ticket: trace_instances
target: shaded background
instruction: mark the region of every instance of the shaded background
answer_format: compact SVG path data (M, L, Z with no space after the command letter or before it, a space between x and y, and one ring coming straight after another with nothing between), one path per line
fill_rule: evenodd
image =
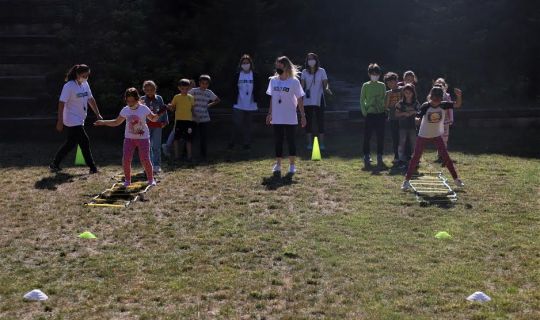
M241 54L249 52L255 59L255 66L263 78L270 76L276 56L286 54L297 64L303 64L306 52L317 52L336 89L344 84L359 91L362 83L367 80L366 69L369 62L379 62L384 72L394 71L400 74L409 69L414 70L419 78L419 95L424 98L431 80L442 75L453 86L462 88L468 105L477 108L505 108L538 106L540 99L539 78L540 68L539 57L540 5L534 1L496 0L490 1L435 1L361 0L357 1L249 0L192 1L148 0L61 1L51 0L0 0L3 41L15 41L17 45L4 47L0 53L3 74L24 77L26 82L6 81L0 83L0 104L9 105L3 109L2 117L15 116L54 115L65 72L74 63L86 63L92 67L91 87L104 114L114 115L122 104L121 96L126 87L133 86L140 87L143 80L152 79L158 83L160 93L168 101L176 91L176 83L181 77L196 78L203 72L213 76L212 89L226 101L220 106L230 108L232 78ZM30 34L35 38L20 39L16 36ZM332 103L339 108L339 96ZM35 99L20 102L17 98Z

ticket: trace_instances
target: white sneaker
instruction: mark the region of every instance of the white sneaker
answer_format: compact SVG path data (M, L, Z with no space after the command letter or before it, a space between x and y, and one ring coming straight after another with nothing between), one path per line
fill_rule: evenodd
M296 173L296 168L294 164L290 164L292 165L289 165L289 173L294 174Z
M156 174L160 173L162 171L160 166L154 166L153 168L153 172Z
M457 187L461 188L465 186L463 182L458 178L459 179L455 179L454 182Z
M276 163L273 167L272 171L273 173L280 172L281 172L281 165Z
M124 187L128 188L126 187L130 186L131 183L127 181L126 181L123 183Z
M157 184L155 180L151 180L153 181L149 181L148 184L148 185L152 186L156 186L156 184Z
M411 189L412 187L409 180L405 180L402 185L401 188L402 191L406 191Z

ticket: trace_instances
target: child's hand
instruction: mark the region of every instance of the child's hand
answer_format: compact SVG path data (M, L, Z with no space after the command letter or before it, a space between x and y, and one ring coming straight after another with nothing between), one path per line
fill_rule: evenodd
M457 97L461 97L462 95L462 91L458 88L454 88L454 92Z
M267 125L271 125L272 119L272 115L269 113L266 118L266 123Z
M415 120L415 124L416 126L420 125L420 121L421 123L420 118L416 117Z
M56 129L58 132L62 132L63 130L63 122L60 120L58 120L56 125Z
M104 124L103 120L98 120L94 122L94 126L103 126Z
M301 127L304 128L306 127L307 123L306 117L305 114L302 114L301 117Z
M333 92L329 89L331 88L328 88L325 90L327 94L332 95L333 95Z

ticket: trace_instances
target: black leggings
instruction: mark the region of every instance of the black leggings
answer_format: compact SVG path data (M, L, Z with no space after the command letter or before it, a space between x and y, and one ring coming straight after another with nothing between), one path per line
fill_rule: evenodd
M66 142L63 144L57 152L53 161L54 165L58 166L68 153L72 150L78 145L80 146L85 161L88 166L92 169L96 168L92 155L90 148L89 138L85 131L84 126L76 126L70 127L64 126L64 131L66 132L67 138Z
M373 131L375 131L377 143L377 155L382 157L384 146L384 134L386 117L386 113L380 113L376 114L367 114L365 121L364 137L363 150L364 156L370 156L370 142Z
M323 106L305 106L304 109L305 109L306 119L306 133L311 134L314 120L315 115L317 119L317 126L319 135L320 134L324 134L324 113Z
M274 130L275 144L275 153L277 158L283 158L283 143L285 138L287 139L287 143L289 150L289 156L296 156L295 131L296 125L277 124L273 125Z
M202 157L206 157L207 155L207 134L208 122L202 122L197 124L198 133L200 141L200 156Z

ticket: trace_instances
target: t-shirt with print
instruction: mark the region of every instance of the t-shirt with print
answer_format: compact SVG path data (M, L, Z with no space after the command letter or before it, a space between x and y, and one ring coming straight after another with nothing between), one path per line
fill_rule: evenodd
M126 106L121 110L120 115L126 119L125 132L125 138L132 139L148 139L150 138L148 125L146 124L147 116L151 114L151 110L147 106L139 104L135 111L128 106Z
M319 67L315 73L315 74L310 73L307 69L304 69L301 74L301 78L305 83L305 87L304 106L320 106L323 93L323 81L328 79L325 69ZM307 94L309 90L309 95Z
M248 72L240 72L238 79L238 92L237 103L232 107L240 110L249 111L257 111L257 103L254 102L253 92L254 82L254 76L252 71Z
M192 113L192 109L194 105L194 97L189 94L186 95L178 94L173 97L173 99L171 103L174 108L175 106L175 120L186 121L192 121L193 118Z
M386 105L385 105L388 112L388 119L391 120L397 120L395 116L396 105L401 99L402 90L400 88L396 88L396 89L387 90L386 93L385 101Z
M193 112L193 120L198 123L210 122L210 118L208 110L208 104L212 101L216 100L217 96L209 89L193 88L188 92L194 97L195 105Z
M278 76L275 76L270 79L266 93L272 97L272 124L285 124L294 125L298 124L297 109L298 99L304 96L305 94L298 79L292 77L282 81Z
M63 125L70 127L84 125L85 120L87 115L88 101L92 96L92 92L87 81L79 85L76 80L72 80L65 83L60 96L59 101L64 102L63 117Z
M444 131L444 123L447 109L453 108L454 102L441 102L440 106L434 107L428 102L425 102L420 108L418 115L422 119L419 131L418 136L425 138L432 138L437 137L442 135Z
M398 102L395 106L394 110L398 110L402 112L410 112L415 111L413 112L415 113L410 116L406 117L396 117L396 118L399 122L399 128L402 129L415 129L415 118L419 109L420 105L417 101L414 102L410 104L405 102Z
M161 96L156 94L153 99L149 98L149 97L145 95L140 98L144 103L153 113L158 114L161 112L166 111L159 117L158 121L155 122L148 120L147 121L149 128L160 128L168 123L168 116L166 110L166 106Z

